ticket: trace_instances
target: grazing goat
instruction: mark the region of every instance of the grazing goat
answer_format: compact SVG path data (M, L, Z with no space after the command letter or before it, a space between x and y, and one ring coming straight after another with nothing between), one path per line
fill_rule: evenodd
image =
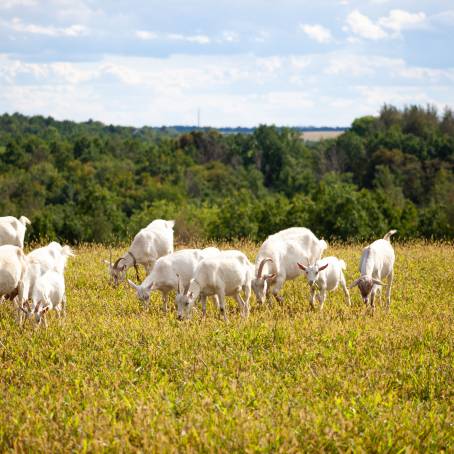
M34 316L37 324L40 324L42 319L47 327L47 322L44 316L48 310L53 309L57 310L58 314L62 314L65 315L66 306L65 285L63 274L49 270L38 278L32 292L32 307L28 316Z
M300 263L297 263L298 267L304 271L310 286L310 304L313 309L314 307L314 300L316 295L320 305L320 309L322 311L327 291L335 291L340 283L346 297L346 301L349 306L351 305L349 292L346 283L345 277L342 271L346 269L346 263L334 256L330 256L322 259L311 265L304 265Z
M19 247L23 249L24 243L24 238L26 230L26 226L32 222L24 216L22 216L18 219L12 216L6 216L4 217L0 217L0 245L13 245Z
M68 258L74 256L72 249L68 246L62 246L56 242L51 242L46 246L33 250L26 256L27 266L26 272L25 272L19 300L21 305L29 299L33 292L34 287L39 277L49 271L57 272L63 276Z
M205 249L186 249L174 252L159 258L156 262L151 272L140 285L136 285L135 283L128 279L130 286L136 290L138 299L148 304L151 291L158 290L162 292L163 307L163 311L166 312L169 293L173 290L181 290L177 293L185 294L189 286L189 282L192 278L195 270L200 261L205 258L218 255L220 253L219 249L210 247Z
M22 285L23 276L25 275L27 265L25 255L20 247L11 245L0 246L0 297L13 300L19 295Z
M269 236L262 245L257 255L255 268L256 274L252 282L252 288L259 302L264 303L271 292L277 301L282 302L284 298L278 294L285 282L299 277L302 273L296 264L299 261L304 260L307 265L314 263L321 258L324 251L328 246L324 240L319 240L309 229L300 227L293 227Z
M390 242L390 237L398 231L390 230L383 238L375 241L364 249L361 257L359 269L361 276L350 285L350 289L356 286L358 286L363 300L367 307L370 298L370 306L374 312L375 306L374 301L376 293L380 286L384 286L383 279L387 278L386 301L387 307L389 310L391 299L391 287L393 282L395 255L394 250Z
M182 320L185 318L189 318L196 299L200 296L203 316L206 316L206 300L208 296L214 296L225 321L227 318L225 304L225 296L232 296L238 302L242 316L246 318L249 314L249 302L251 291L251 281L254 275L254 266L241 251L223 251L217 256L203 259L198 265L190 282L187 294L178 299L177 314L177 319ZM245 299L242 298L240 291L245 293Z
M159 220L152 221L146 228L140 230L134 238L127 252L112 264L112 256L109 261L104 260L109 266L109 271L114 287L126 279L126 273L128 269L134 266L137 280L139 280L138 265L144 265L147 275L151 272L156 261L161 257L172 253L174 248L173 243L173 233L174 221Z

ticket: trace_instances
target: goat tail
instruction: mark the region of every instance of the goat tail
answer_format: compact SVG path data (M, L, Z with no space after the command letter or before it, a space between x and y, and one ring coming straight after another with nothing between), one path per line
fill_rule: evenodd
M394 229L392 230L391 230L387 233L386 234L383 238L385 240L390 241L391 236L395 234L398 231Z
M345 261L341 259L339 261L341 269L344 270L346 270L347 267Z
M19 219L20 222L25 226L29 224L31 224L31 222L27 217L23 216L22 215Z

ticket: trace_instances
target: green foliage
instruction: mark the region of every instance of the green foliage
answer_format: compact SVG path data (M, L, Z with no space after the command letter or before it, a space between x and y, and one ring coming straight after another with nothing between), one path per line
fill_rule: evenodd
M401 111L385 104L378 117L361 117L353 122L351 129L336 139L309 144L302 141L298 130L262 125L250 133L222 134L217 130L187 131L180 135L167 129L117 127L90 120L84 123L62 122L40 116L28 117L17 114L0 116L0 215L25 215L33 221L28 234L34 240L57 238L67 242L113 242L128 239L157 216L177 219L176 229L181 239L229 239L244 238L261 239L277 230L296 225L305 225L326 238L334 237L343 240L375 238L391 227L397 228L402 238L423 237L454 239L453 187L454 145L454 123L452 110L446 109L440 116L433 107L410 106Z

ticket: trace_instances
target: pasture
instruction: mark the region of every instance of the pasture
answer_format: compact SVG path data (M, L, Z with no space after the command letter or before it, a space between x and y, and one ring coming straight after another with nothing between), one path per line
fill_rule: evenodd
M151 308L144 311L130 287L110 288L102 259L110 257L104 246L83 246L76 249L77 256L69 261L66 273L68 312L64 320L49 313L49 327L36 329L29 323L20 329L7 303L0 306L0 450L25 452L98 451L231 452L368 451L379 452L454 451L454 246L418 242L404 245L394 243L397 257L390 313L379 305L374 316L366 315L357 289L351 290L353 307L346 307L341 289L329 294L323 313L309 310L309 288L303 277L284 286L285 303L259 307L252 298L250 318L243 321L233 300L229 299L227 323L220 320L211 301L205 321L196 310L191 321L177 322L174 311L162 314L160 294L153 294ZM356 278L361 246L331 245L324 255L336 255L347 262L347 283ZM251 243L234 244L254 260L257 246ZM135 278L132 268L128 277Z

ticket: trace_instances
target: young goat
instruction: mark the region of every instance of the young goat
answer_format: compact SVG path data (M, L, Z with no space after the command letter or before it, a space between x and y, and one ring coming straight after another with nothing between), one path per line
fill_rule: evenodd
M157 290L162 292L163 307L163 311L166 312L169 293L173 290L178 290L177 300L179 294L185 294L189 286L190 279L194 276L195 269L202 259L217 255L221 252L216 248L211 247L204 249L187 249L178 251L162 257L157 260L151 272L140 285L136 285L135 283L128 279L130 286L136 290L139 300L148 304L151 291Z
M268 237L262 245L257 255L255 268L256 274L252 282L252 288L259 302L264 303L271 292L277 301L282 302L284 298L278 294L286 281L299 277L303 272L294 264L303 258L307 264L312 263L321 258L322 254L327 247L327 243L323 240L319 240L309 229L300 227L294 227L279 232Z
M224 320L227 320L225 304L225 296L233 296L238 303L243 317L249 316L249 302L251 291L251 281L254 275L254 265L250 263L246 256L241 251L224 251L215 257L203 259L196 268L193 279L191 279L187 295L183 295L178 299L177 316L179 320L190 317L191 312L195 302L200 295L203 316L206 316L206 300L208 296L214 296ZM245 299L242 298L241 291L245 293Z
M298 267L305 272L308 281L310 285L310 303L312 308L314 308L314 300L316 296L320 304L320 310L322 310L326 297L326 293L337 289L337 288L340 283L346 297L346 301L349 306L351 305L349 292L347 287L345 278L343 272L346 268L345 262L333 256L329 256L318 261L315 264L306 266L300 263L297 263Z
M361 257L359 270L362 275L350 285L350 289L356 286L359 288L364 303L368 306L370 299L370 306L373 312L375 308L374 300L376 292L379 290L379 286L384 286L383 279L387 278L386 301L387 307L389 310L391 299L391 288L393 280L394 272L395 253L390 241L391 236L397 232L396 230L391 230L381 239L375 241L364 249Z
M48 271L55 271L63 276L68 258L74 256L72 249L68 246L62 246L56 242L51 242L46 246L33 250L26 256L27 264L27 268L23 280L23 285L21 289L20 298L21 303L25 303L29 298L32 295L34 287L38 278Z
M18 219L12 216L6 216L4 217L0 217L0 245L13 245L18 247L23 248L24 244L24 238L26 230L26 226L32 222L24 216L22 216Z
M114 286L125 280L127 270L134 266L137 278L139 281L138 269L138 265L144 265L147 275L151 272L156 261L161 257L173 252L174 248L173 241L173 233L174 221L168 221L159 219L155 220L146 227L140 230L134 238L127 252L113 263L110 256L110 261L104 260L109 266L110 276L113 282Z
M66 307L65 284L63 275L54 271L48 271L38 278L32 292L32 306L29 315L34 317L38 326L43 319L46 327L47 327L47 322L44 316L49 309L54 309L58 312L59 316L65 315Z

